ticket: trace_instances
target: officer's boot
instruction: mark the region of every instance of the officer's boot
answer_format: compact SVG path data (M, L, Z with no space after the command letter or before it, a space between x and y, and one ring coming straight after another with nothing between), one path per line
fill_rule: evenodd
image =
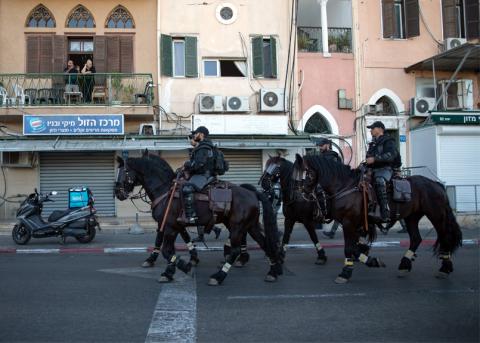
M194 224L198 218L195 212L194 205L194 189L193 187L189 185L185 185L183 188L184 207L186 220L185 221L186 224Z
M381 220L386 223L390 221L390 211L389 207L388 200L386 185L386 181L382 178L378 178L375 180L376 192L377 196L380 207L381 215Z

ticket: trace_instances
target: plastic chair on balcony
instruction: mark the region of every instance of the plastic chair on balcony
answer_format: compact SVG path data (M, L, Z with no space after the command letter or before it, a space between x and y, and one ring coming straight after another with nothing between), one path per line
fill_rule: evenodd
M37 95L37 89L32 88L28 88L24 90L25 98L25 104L27 104L32 105L36 103Z
M107 91L105 86L95 86L93 87L92 96L92 102L95 103L96 103L96 99L100 100L97 102L101 104L106 104L107 102Z
M75 84L67 84L65 87L65 92L64 90L63 96L65 103L69 105L71 104L72 98L74 99L76 103L79 103L83 99L83 95L81 91L80 93L79 86Z
M3 106L11 106L15 104L16 98L14 97L9 97L7 90L3 87L0 86L0 105Z
M55 104L62 104L64 101L64 94L65 90L63 85L55 85L53 89L53 95L55 100Z
M38 90L37 103L40 104L44 103L48 105L49 104L54 104L55 102L55 100L52 88L43 88Z
M150 104L150 103L152 99L151 89L153 88L153 83L152 81L148 81L146 84L145 88L143 93L138 93L134 95L134 103L136 104L143 103ZM141 102L139 102L139 99L141 99Z
M15 84L14 83L13 88L15 94L16 102L17 103L22 106L25 105L26 100L28 97L29 96L25 94L23 87L17 84Z

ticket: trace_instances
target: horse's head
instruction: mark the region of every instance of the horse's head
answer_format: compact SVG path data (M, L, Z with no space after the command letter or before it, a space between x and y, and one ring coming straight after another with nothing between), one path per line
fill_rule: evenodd
M311 193L315 188L318 182L318 175L316 171L308 165L308 160L304 159L300 154L296 154L296 158L294 164L293 178L297 181L303 181L303 188L306 193Z
M259 183L264 191L267 192L271 191L273 184L278 182L280 178L281 163L285 160L279 156L274 157L270 157L267 161L265 165L265 169L259 181Z
M115 183L115 187L114 191L117 198L122 201L128 199L129 195L133 190L135 186L139 184L136 172L131 168L129 168L128 163L128 159L126 160L118 156L117 159L118 163L117 178Z

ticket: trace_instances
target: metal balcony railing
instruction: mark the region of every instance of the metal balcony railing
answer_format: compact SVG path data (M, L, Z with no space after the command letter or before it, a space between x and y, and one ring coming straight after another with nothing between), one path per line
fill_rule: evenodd
M49 106L96 106L133 105L152 106L153 98L153 79L151 74L98 73L90 74L41 73L43 74L0 74L0 107Z
M298 48L300 51L317 52L323 52L322 37L322 27L307 27L303 26L298 28L297 37ZM328 36L329 52L334 53L352 53L352 39L351 28L340 28L328 27Z

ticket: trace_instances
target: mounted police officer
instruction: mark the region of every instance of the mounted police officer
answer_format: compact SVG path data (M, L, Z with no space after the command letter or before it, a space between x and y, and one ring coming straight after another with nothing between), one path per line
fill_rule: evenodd
M200 126L189 135L191 145L194 147L190 155L190 160L186 161L183 168L185 173L189 175L188 183L184 184L182 191L183 195L186 224L194 224L198 218L197 217L194 207L194 191L201 192L205 187L205 186L214 180L216 176L215 169L215 150L216 148L208 138L209 134L209 130L205 126ZM177 220L182 221L185 219L181 217Z
M385 133L385 125L380 121L376 121L372 124L366 127L370 129L372 137L366 156L366 164L373 169L373 174L376 192L380 207L381 213L381 220L384 222L390 222L390 212L387 194L387 184L391 179L393 175L393 170L402 166L401 157L396 146L395 139Z

